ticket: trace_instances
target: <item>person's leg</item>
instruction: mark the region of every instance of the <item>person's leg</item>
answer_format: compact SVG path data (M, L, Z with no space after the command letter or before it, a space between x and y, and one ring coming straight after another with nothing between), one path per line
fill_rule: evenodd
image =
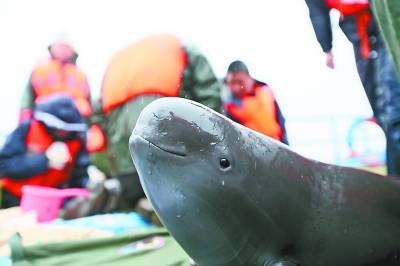
M370 25L368 31L371 48L371 53L370 58L366 59L362 58L360 52L360 46L355 25L351 19L340 24L347 37L353 44L357 68L359 75L372 108L375 117L378 123L385 132L387 142L386 157L387 172L391 175L400 175L400 86L395 71L393 63L378 32L377 25L373 19Z
M387 160L387 171L389 175L395 175L400 177L400 156L399 145L400 139L398 136L397 138L392 136L388 137L387 138L387 154L386 152ZM395 130L390 133L392 133L396 134Z
M378 118L385 132L387 139L387 159L388 175L400 175L400 83L395 71L394 65L388 51L380 39L378 53L377 73L378 85L379 85L376 91L378 115Z
M357 28L356 21L354 17L346 17L340 22L340 26L346 37L351 42L353 47L356 65L359 77L364 89L372 110L375 118L377 117L376 108L376 99L375 90L377 86L377 81L375 73L376 71L376 60L377 55L375 51L371 51L370 57L366 59L361 56L360 47L360 41L359 36L357 32ZM370 41L372 47L374 49L376 40L374 36Z

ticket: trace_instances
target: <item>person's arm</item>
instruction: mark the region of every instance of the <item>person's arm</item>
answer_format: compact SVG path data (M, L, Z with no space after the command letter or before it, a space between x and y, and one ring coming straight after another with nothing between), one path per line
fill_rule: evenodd
M32 109L34 106L34 93L31 81L31 79L30 79L23 93L20 111L19 120L20 123L29 119L32 118Z
M85 104L81 102L79 106L78 104L78 108L88 124L88 120L93 111L93 107L89 84L86 76L82 71L82 79L81 84L80 86L85 95L85 100L86 100Z
M14 179L22 179L27 178L46 172L48 169L48 160L45 153L27 153L25 141L25 138L29 128L29 122L25 121L16 128L8 137L3 147L0 151L0 177L8 177Z
M210 64L204 55L202 54L193 47L184 47L187 54L187 64L183 75L182 88L180 94L183 97L196 101L209 107L219 112L222 112L221 89L222 85L217 78L212 69Z
M309 10L309 14L314 31L317 39L323 51L326 53L330 52L332 48L332 33L331 22L329 12L330 11L326 4L324 0L305 0Z
M286 144L289 145L285 123L285 119L276 100L275 99L275 104L276 114L277 120L281 128L282 132L282 139L281 141Z

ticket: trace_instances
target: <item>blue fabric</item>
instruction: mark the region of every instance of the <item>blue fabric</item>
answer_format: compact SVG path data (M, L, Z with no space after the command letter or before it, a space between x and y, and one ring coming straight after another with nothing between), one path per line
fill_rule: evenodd
M47 97L45 101L36 105L35 111L38 111L51 114L55 116L61 120L67 123L83 123L83 119L71 97L64 95L56 95L58 94Z
M26 146L25 139L28 132L30 121L26 121L18 126L7 138L6 142L3 147L0 151L0 177L5 176L15 179L19 179L28 178L45 172L48 170L47 163L47 159L43 153L32 154L28 154L26 150Z
M64 225L80 227L86 227L94 229L109 231L116 235L140 229L146 229L154 226L147 220L140 215L134 212L128 213L118 213L97 215L86 217L70 220L56 220L51 224L56 225Z
M330 17L329 13L329 9L326 5L324 0L306 0L306 3L309 9L309 13L312 25L317 39L320 44L323 51L326 52L330 51L332 47L332 31Z

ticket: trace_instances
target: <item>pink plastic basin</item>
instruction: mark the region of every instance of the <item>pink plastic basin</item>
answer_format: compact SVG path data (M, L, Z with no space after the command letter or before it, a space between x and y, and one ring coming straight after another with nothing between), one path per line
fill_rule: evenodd
M20 205L23 212L33 211L32 210L36 211L38 219L38 222L47 222L56 219L62 206L63 200L70 197L89 197L89 191L85 189L78 188L58 189L50 187L28 185L22 186L22 196Z

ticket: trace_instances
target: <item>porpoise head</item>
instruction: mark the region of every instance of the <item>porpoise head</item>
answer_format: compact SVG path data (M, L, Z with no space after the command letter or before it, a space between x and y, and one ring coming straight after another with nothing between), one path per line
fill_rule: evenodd
M264 265L267 250L274 237L274 223L257 203L267 192L262 188L269 180L255 174L266 169L264 158L261 162L256 158L264 156L256 152L269 153L272 159L280 146L271 139L260 138L257 133L247 130L205 106L189 100L170 97L157 100L148 105L141 113L130 139L130 151L145 192L163 223L192 258L201 265ZM254 227L262 227L263 233L255 232ZM268 145L270 140L273 145ZM269 236L264 238L264 233Z

